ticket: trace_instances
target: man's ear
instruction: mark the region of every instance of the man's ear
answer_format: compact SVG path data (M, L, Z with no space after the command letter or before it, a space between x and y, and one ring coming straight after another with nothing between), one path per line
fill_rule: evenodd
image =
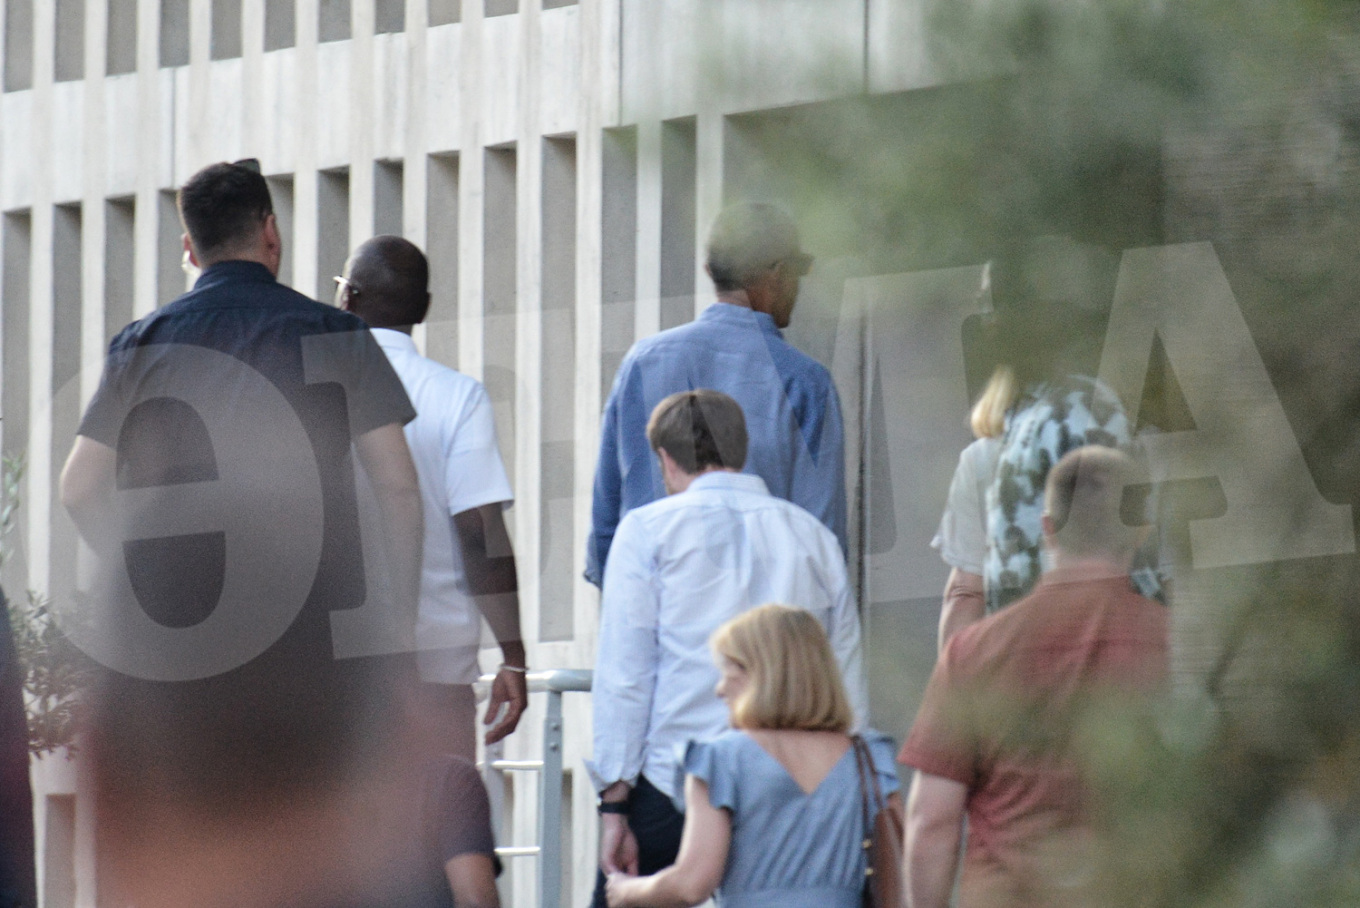
M678 468L674 460L664 448L657 447L656 454L660 460L663 474L664 475L669 471L673 471Z
M202 268L192 244L189 234L186 232L182 234L182 248L188 255L190 263L196 268Z
M281 236L278 225L276 214L271 212L266 217L264 221L263 227L264 241L272 248L277 249L281 249Z
M656 452L658 457L663 477L663 483L668 495L685 489L688 485L689 475L679 466L671 455L663 448L658 448Z
M778 294L778 273L775 266L760 272L758 277L748 283L744 288L747 299L753 311L772 314L773 302Z
M1057 528L1052 518L1048 513L1041 514L1041 525L1043 536L1050 541L1056 537Z
M271 271L277 277L281 261L282 251L282 243L281 236L278 226L276 215L272 212L266 216L262 230L262 240L269 263L272 263Z

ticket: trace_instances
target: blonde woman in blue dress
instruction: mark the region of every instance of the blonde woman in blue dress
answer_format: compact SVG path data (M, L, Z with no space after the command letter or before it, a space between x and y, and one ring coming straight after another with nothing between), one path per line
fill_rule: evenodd
M853 717L836 662L822 627L814 616L802 610L774 604L758 607L722 625L710 641L722 675L716 691L729 707L733 729L711 740L689 743L683 758L685 827L676 864L648 877L611 874L606 888L610 907L662 908L698 905L716 893L722 908L859 908L865 879L864 824L859 774L850 733ZM898 799L893 742L885 736L870 732L864 734L882 792L892 801Z

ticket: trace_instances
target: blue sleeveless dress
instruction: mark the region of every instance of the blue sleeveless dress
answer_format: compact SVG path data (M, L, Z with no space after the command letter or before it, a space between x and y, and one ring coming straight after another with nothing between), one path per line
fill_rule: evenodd
M707 782L711 804L731 811L732 833L726 869L716 897L721 908L860 908L865 875L860 784L853 748L849 748L812 793L806 795L782 765L744 731L730 730L709 741L689 742L682 763L682 771ZM898 789L894 742L884 734L864 732L884 797Z

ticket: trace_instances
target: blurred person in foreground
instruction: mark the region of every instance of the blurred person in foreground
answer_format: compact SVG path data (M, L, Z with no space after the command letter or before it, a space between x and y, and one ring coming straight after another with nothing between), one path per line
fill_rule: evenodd
M1125 454L1109 448L1087 446L1067 454L1048 475L1042 521L1052 565L1030 596L954 634L931 675L919 714L897 759L917 770L907 803L905 865L910 908L946 908L953 890L965 817L967 830L959 906L1096 906L1100 840L1098 792L1088 785L1091 756L1101 745L1094 723L1109 731L1121 721L1143 721L1167 677L1168 615L1165 607L1132 591L1127 570L1147 528L1125 524L1126 490L1146 483L1146 477Z
M827 633L858 720L867 716L867 697L860 644L860 625L840 548L832 534L810 513L769 493L760 477L740 472L748 446L742 410L733 398L709 388L672 394L656 406L645 433L660 463L669 497L632 511L621 522L605 577L593 690L593 758L586 764L599 795L602 830L595 905L604 908L604 873L653 873L675 862L685 818L672 801L679 794L676 747L723 732L729 715L714 691L719 677L708 647L708 636L725 622L765 602L780 601L811 613ZM824 683L820 676L803 682Z
M480 617L486 617L504 655L486 708L486 744L496 743L514 730L527 704L525 651L521 636L516 562L502 513L514 500L498 448L492 405L481 382L418 354L411 335L412 326L424 321L430 305L427 258L415 245L397 236L380 236L364 242L353 252L337 282L336 305L363 318L394 368L418 413L404 429L420 481L425 513L423 560L416 642L421 682L416 692L415 733L425 753L451 753L475 760L475 699L472 686L479 676Z
M773 204L741 202L724 209L712 225L705 269L713 281L718 299L691 322L636 342L621 363L605 406L595 478L585 578L600 586L619 522L629 511L665 496L664 481L646 441L644 428L655 406L668 395L697 388L711 388L733 397L745 414L750 450L742 470L761 478L769 494L793 503L817 517L835 536L844 555L846 544L846 498L844 468L844 432L838 394L827 368L783 339L798 297L800 280L812 268L812 256L802 251L796 224L787 212Z
M24 671L14 645L9 617L9 604L4 593L0 591L0 659L0 908L37 908L33 801L29 768L29 734L24 697Z
M696 906L718 892L725 908L860 908L866 878L864 839L873 833L873 812L866 819L861 790L861 770L876 774L882 795L896 801L898 781L893 762L893 741L868 731L857 741L850 736L853 716L835 657L818 620L802 610L769 603L724 623L712 636L711 648L722 675L715 692L726 704L732 728L709 740L692 740L685 746L682 767L685 813L683 838L675 865L641 879L618 871L607 880L610 908Z
M442 754L400 764L400 769L366 786L368 802L355 819L373 826L352 838L352 848L374 847L374 854L354 854L356 862L378 865L358 878L347 872L349 887L320 901L314 895L301 903L323 905L329 908L500 908L496 879L503 869L496 852L488 794L474 763L457 755Z
M445 754L429 758L410 778L410 786L392 801L405 812L396 858L390 858L382 879L386 888L349 903L354 908L500 908L496 879L502 869L495 847L488 795L474 763L460 756ZM419 802L407 798L418 794Z
M409 651L419 583L423 531L419 485L402 427L416 415L398 378L361 320L277 283L282 242L266 182L254 161L208 165L186 180L177 197L191 263L203 271L191 291L119 332L111 344L100 385L86 411L60 481L61 499L99 560L89 609L65 629L101 665L85 728L97 805L101 890L111 903L143 905L336 905L355 901L385 870L402 828L390 812L404 783L389 751L400 730L393 719L415 669ZM390 640L367 639L352 633L353 617L376 607L359 530L356 488L360 473L375 491L391 589Z

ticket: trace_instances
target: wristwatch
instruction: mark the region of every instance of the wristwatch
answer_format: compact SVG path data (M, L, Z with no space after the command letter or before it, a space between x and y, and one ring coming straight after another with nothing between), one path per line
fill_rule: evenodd
M616 801L608 801L600 800L597 804L597 812L602 815L609 814L628 815L631 810L628 799Z

